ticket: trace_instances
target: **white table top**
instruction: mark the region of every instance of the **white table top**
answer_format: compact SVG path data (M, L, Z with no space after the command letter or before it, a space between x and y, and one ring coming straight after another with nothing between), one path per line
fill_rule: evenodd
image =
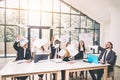
M4 76L2 75L9 75L24 74L30 73L45 72L57 71L64 70L72 69L81 68L87 68L101 66L107 66L103 64L99 64L91 63L83 62L83 60L75 60L67 62L61 61L63 62L56 62L53 60L43 60L45 61L41 61L37 63L32 62L30 63L26 63L22 61L21 63L21 61L17 62L10 61L1 69L0 74L0 75Z

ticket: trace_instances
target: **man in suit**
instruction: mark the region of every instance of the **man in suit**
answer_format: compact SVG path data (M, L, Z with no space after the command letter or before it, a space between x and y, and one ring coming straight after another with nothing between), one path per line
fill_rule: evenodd
M112 50L113 46L114 45L110 42L107 42L105 46L105 48L104 48L100 46L97 47L99 48L97 49L101 51L100 55L99 56L99 60L101 64L108 64L106 63L110 64L108 67L108 73L112 71L113 71L113 67L115 63L115 61L116 53ZM103 69L98 69L100 70L89 70L89 72L92 78L92 80L101 80L102 77L104 72ZM95 34L94 38L95 36L95 43L98 45L97 39L97 34ZM96 72L97 76L96 78L95 74Z
M50 46L51 51L50 58L50 59L54 59L59 58L61 57L57 54L61 49L60 46L60 42L61 41L57 40L54 41L54 38L52 38ZM57 74L53 73L53 80L56 80L56 75ZM54 42L54 44L52 43Z
M17 56L15 61L22 60L26 60L27 63L30 63L32 61L31 52L29 48L28 47L28 40L27 39L20 36L18 36L16 41L15 42L13 46L14 48L17 52ZM17 77L17 80L26 80L27 76L23 76L25 77Z

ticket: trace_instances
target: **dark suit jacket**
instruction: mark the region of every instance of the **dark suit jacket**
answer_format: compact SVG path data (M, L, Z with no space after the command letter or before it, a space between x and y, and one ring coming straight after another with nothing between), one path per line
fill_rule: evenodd
M20 60L25 59L27 60L33 58L31 56L31 52L29 48L27 48L25 54L25 58L24 55L24 48L20 46L19 47L19 42L15 42L13 46L16 51L17 51L17 55L16 60Z
M116 59L116 53L111 49L108 54L106 58L107 63L111 65L109 66L108 67L108 72L113 71L113 67L115 63ZM101 59L106 50L107 49L100 47L102 46L98 46L98 48L101 52L99 56L99 61ZM97 45L97 42L96 43Z
M53 45L54 44L50 44L51 52L50 59L53 59L55 55L56 49ZM61 49L62 48L59 48L59 52ZM59 57L60 57L60 56L59 55Z

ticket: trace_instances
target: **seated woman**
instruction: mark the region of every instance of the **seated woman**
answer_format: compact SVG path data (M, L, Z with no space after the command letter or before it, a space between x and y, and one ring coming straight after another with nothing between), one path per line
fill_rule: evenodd
M80 40L79 44L78 45L78 52L80 52L76 55L75 56L74 58L76 59L74 60L83 59L85 51L85 44L83 40ZM82 78L82 80L84 80L84 72L82 70L80 73L80 78Z
M68 50L66 49L65 48L66 52L64 56L62 56L63 61L70 61L71 59L72 58L73 58L70 54ZM62 75L61 73L62 77L62 80L65 80L65 70L63 70L61 71ZM68 42L67 42L66 45L67 48L68 46L69 45L72 43ZM70 77L71 77L73 73L70 73Z

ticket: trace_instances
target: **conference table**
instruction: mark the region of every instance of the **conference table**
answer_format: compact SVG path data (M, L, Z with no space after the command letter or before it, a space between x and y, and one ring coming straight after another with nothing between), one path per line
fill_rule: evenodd
M49 74L56 73L57 75L57 80L61 80L61 70L65 70L65 80L69 80L69 73L72 72L84 71L91 70L100 69L104 69L104 80L107 80L107 66L109 65L105 64L101 64L91 63L85 62L82 60L73 60L68 62L62 61L55 59L52 59L48 60L43 60L37 63L32 62L30 63L25 63L24 59L23 61L19 61L15 62L14 61L10 61L1 69L0 74L0 80L7 80L7 78L11 78L11 79L15 77L26 76L36 75L37 73L37 75L40 74L44 74L51 73Z

